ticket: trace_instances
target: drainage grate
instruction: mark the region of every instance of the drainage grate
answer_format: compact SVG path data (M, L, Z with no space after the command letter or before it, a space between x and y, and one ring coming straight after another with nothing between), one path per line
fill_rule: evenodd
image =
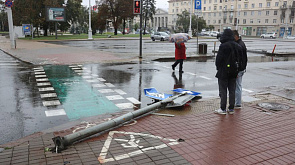
M276 111L285 110L287 110L291 108L287 105L276 103L267 102L263 103L260 103L257 105L263 108Z

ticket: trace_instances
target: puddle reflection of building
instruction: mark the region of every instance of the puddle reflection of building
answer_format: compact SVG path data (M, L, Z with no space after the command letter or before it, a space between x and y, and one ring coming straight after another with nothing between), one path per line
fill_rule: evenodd
M185 87L184 86L184 84L182 80L182 74L183 73L179 72L179 77L178 75L179 78L176 77L175 72L174 73L173 71L172 76L174 80L174 89L181 88Z

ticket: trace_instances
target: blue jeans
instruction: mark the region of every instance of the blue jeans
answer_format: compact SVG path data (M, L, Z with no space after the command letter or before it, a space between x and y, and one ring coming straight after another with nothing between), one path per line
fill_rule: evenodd
M236 80L236 84L235 97L235 105L239 105L239 106L241 105L242 93L242 76L244 75L245 71L240 71L238 74L238 76Z

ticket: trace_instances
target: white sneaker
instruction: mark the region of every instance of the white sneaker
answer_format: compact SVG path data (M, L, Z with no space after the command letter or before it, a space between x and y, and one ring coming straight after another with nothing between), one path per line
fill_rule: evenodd
M216 112L215 113L219 114L226 115L226 110L219 109L214 111Z

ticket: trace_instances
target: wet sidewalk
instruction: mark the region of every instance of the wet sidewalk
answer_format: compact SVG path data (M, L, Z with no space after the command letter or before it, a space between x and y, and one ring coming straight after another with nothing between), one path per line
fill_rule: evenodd
M167 164L176 165L193 164L197 165L202 164L278 164L282 165L286 164L295 164L295 159L294 155L295 149L295 102L291 100L267 93L253 95L256 101L245 103L243 109L235 111L235 115L222 115L214 114L213 111L218 108L219 103L219 99L201 100L191 103L191 106L181 110L172 109L158 112L175 114L175 117L169 117L150 115L137 120L129 124L105 133L99 136L95 136L70 146L65 150L60 153L53 153L45 149L54 146L52 138L56 136L64 136L80 129L83 129L82 125L58 132L40 133L19 140L19 141L3 145L0 147L6 147L4 151L0 152L0 161L2 165L15 164L42 164L46 165L57 164L83 164L87 165L98 164L127 164L137 164L144 165L157 164L162 165ZM278 103L290 108L285 110L277 111L271 110L258 106L258 103ZM181 111L186 111L186 113L181 113Z

